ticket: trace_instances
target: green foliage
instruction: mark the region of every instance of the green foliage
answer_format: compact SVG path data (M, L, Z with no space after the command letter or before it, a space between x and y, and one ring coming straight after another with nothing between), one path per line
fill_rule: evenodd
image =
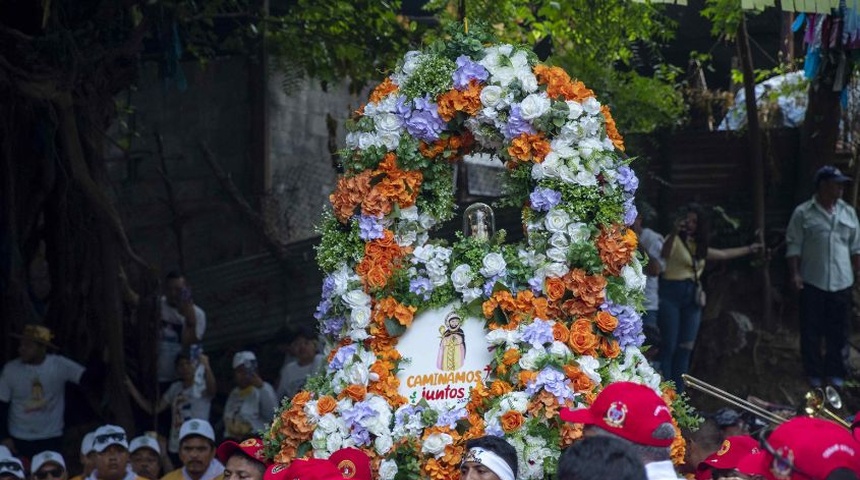
M358 228L355 222L345 225L341 224L329 210L323 213L322 222L317 229L322 238L320 244L316 247L317 261L323 271L327 273L335 270L341 264L350 260L357 261L361 259L364 254L364 243L358 235ZM346 236L339 233L346 231Z
M711 32L714 36L724 36L731 41L737 35L744 13L741 7L741 0L706 0L705 6L701 11L701 15L713 22Z
M412 99L426 95L428 95L433 98L450 89L453 84L452 75L456 68L455 63L451 60L440 55L432 55L423 60L417 67L415 72L409 79L403 87L402 91L407 98Z

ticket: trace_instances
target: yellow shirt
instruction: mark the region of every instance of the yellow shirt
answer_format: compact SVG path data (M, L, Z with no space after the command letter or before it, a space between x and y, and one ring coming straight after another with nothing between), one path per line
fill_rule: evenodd
M665 259L665 268L661 278L668 280L693 280L697 275L700 280L705 264L705 260L696 260L696 273L694 276L693 264L694 264L691 252L696 252L696 246L694 240L688 238L687 243L688 248L685 248L681 240L678 236L674 236L672 248L669 257Z

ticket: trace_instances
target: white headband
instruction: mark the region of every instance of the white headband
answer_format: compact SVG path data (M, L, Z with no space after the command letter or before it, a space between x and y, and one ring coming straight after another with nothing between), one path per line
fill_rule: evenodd
M478 463L486 467L498 476L502 480L515 480L515 476L509 464L501 457L494 452L478 447L473 447L468 451L463 460L463 463L470 462Z

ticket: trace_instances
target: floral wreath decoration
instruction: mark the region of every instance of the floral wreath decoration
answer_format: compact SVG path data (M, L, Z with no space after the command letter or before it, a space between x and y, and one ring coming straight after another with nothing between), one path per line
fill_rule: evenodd
M667 399L681 424L689 412L685 402L650 366L639 349L644 339L640 314L645 281L632 224L637 214L633 201L639 180L619 151L625 149L608 107L599 103L593 92L560 68L539 63L534 53L525 47L489 43L480 34L460 32L421 51L408 52L391 75L376 87L349 126L343 158L344 172L330 198L333 207L323 215L317 259L325 274L321 300L315 315L330 348L326 370L308 381L304 390L285 400L265 437L268 455L281 464L302 457L327 458L334 451L352 445L369 455L380 480L415 478L456 479L466 440L483 435L501 435L517 449L520 479L543 479L555 471L560 451L581 436L581 428L558 419L560 407L586 407L606 383L624 380L647 384ZM397 371L404 360L395 346L418 312L456 302L464 314L486 320L486 340L494 354L489 377L471 387L466 404L412 403L398 393ZM503 244L504 231L487 241L460 235L451 247L429 237L431 229L455 216L452 164L469 155L493 157L505 163L505 204L521 206L527 240L518 245ZM676 463L683 461L684 443L679 434L671 452Z

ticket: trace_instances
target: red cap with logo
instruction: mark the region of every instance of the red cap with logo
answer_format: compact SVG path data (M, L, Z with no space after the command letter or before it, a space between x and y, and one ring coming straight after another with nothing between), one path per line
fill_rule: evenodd
M344 478L333 463L327 460L317 459L296 459L288 465L284 464L275 464L268 467L264 475L264 480L343 480Z
M740 461L737 468L741 473L752 475L760 475L769 480L824 480L834 469L847 468L860 475L860 446L848 430L833 422L817 418L803 417L796 417L778 426L766 440L759 452L749 455Z
M708 470L712 468L721 469L735 469L741 460L750 454L755 453L759 451L759 444L757 440L747 435L741 436L734 436L726 438L717 452L713 453L703 461L699 463L697 470Z
M328 460L337 468L343 478L347 479L364 480L372 480L372 473L370 459L365 452L356 448L349 447L334 451Z
M222 443L216 450L216 456L220 462L225 464L229 458L235 451L240 450L252 458L266 465L270 464L269 460L265 457L263 442L260 438L250 438L238 443L229 440Z
M672 418L668 407L661 397L650 387L632 382L615 382L605 387L598 395L589 408L576 410L562 409L560 416L563 421L595 426L638 444L649 446L666 447L672 445L673 439L656 439L651 435L660 425L671 422Z

